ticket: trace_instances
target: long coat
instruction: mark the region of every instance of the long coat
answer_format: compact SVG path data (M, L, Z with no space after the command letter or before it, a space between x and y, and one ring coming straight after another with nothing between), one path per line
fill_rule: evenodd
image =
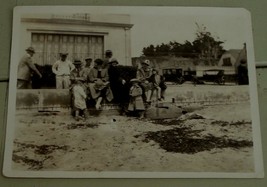
M73 105L74 109L79 109L83 110L87 108L86 105L86 98L87 96L85 91L83 85L79 84L75 84L75 86L74 84L72 88L73 94Z
M146 70L142 68L139 68L137 71L136 78L140 80L141 81L141 85L144 89L145 91L150 90L154 89L153 88L153 83L149 82L150 81L150 78L152 74L152 70L149 68ZM146 82L147 80L148 82Z
M129 93L131 97L130 100L128 108L129 111L141 110L145 110L145 108L142 96L142 88L138 85L133 85L130 89L130 93Z
M93 99L97 99L100 96L101 92L100 90L97 90L95 86L96 84L95 82L99 80L99 79L103 81L103 85L106 85L107 88L106 93L106 98L109 102L110 101L113 99L113 95L111 90L109 86L108 87L108 82L109 78L107 69L102 69L100 75L100 77L98 77L98 70L96 68L92 68L89 73L87 77L87 81L89 82L88 86L90 91L91 96Z
M123 79L121 75L121 71L119 71L118 66L114 66L110 65L108 69L109 79L110 83L110 87L112 91L114 98L114 102L121 103L128 103L129 97L129 87L127 87L125 83L123 86L122 81Z

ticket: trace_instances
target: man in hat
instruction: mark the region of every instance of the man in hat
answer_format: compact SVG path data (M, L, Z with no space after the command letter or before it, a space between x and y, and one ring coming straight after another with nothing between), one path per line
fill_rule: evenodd
M110 84L110 87L114 97L113 101L119 104L121 109L121 114L124 115L126 110L126 103L127 103L129 98L128 93L128 91L125 84L126 84L126 82L123 78L119 69L118 65L119 63L117 59L112 57L109 63L108 72Z
M27 89L31 88L31 73L34 72L41 78L42 78L42 76L32 61L32 58L35 52L34 48L33 47L29 47L26 49L26 53L21 59L18 66L17 83L17 88L20 89Z
M86 75L85 75L82 67L82 63L79 59L75 59L74 62L75 69L71 71L70 76L71 85L70 89L72 98L72 107L75 117L76 120L82 119L86 119L87 117L87 108L86 104L87 94L85 85Z
M136 76L136 78L140 80L141 84L140 84L144 92L145 92L144 99L147 103L149 103L151 102L151 98L153 86L153 85L154 84L149 81L152 74L152 69L150 67L150 61L148 60L143 60L141 63L141 68L138 68Z
M246 59L241 59L240 63L237 67L238 85L239 84L240 85L247 85L249 83L248 78L248 74L247 63Z
M103 67L106 68L107 68L110 61L112 59L113 53L111 50L106 50L105 53L105 57L103 61Z
M56 76L56 88L59 89L68 89L70 85L70 72L75 68L73 64L69 61L68 62L67 57L68 53L62 52L60 54L60 60L57 61L53 64L52 69L53 72Z
M113 95L109 87L109 81L108 70L105 68L103 68L103 60L99 59L97 59L93 62L95 62L94 68L92 68L87 78L87 80L89 83L89 85L88 85L92 99L94 99L96 102L96 106L95 104L96 109L100 109L102 100L106 98L109 102L110 101L113 99Z
M83 70L86 75L89 75L89 73L92 68L91 66L92 62L92 58L88 57L86 57L85 60L85 64Z
M78 81L84 83L85 83L86 79L86 75L84 71L84 68L82 67L82 63L79 59L75 59L73 63L74 67L75 67L70 73L70 78L71 84L72 84Z

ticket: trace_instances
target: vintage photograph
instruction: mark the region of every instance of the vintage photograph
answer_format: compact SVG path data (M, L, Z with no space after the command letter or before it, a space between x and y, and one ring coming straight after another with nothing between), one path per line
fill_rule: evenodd
M18 7L14 9L8 109L7 130L3 174L8 177L119 178L194 178L198 177L215 178L253 178L262 177L263 173L255 64L250 13L243 9L234 8L146 7L68 7L37 7Z

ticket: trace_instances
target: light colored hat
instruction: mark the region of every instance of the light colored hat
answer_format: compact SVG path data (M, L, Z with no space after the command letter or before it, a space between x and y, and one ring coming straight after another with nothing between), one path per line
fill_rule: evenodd
M116 62L118 65L118 60L115 58L111 58L109 62L108 63L110 64Z
M96 83L95 81L94 89L99 91L104 89L106 86L104 82L100 79L97 79Z
M29 47L25 50L28 51L35 53L35 51L33 47Z
M150 61L149 60L145 60L140 63L145 64L149 66L150 65Z
M139 84L140 80L136 78L134 78L129 81L131 82L138 82Z

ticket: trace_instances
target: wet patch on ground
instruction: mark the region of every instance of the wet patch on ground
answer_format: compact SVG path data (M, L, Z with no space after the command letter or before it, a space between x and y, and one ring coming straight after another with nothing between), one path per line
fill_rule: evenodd
M174 129L162 131L152 132L145 133L143 141L147 143L151 141L157 142L160 146L160 147L168 152L183 153L188 154L192 154L204 151L209 151L215 148L234 148L236 149L244 147L252 147L254 142L245 140L238 141L233 139L229 139L222 137L216 137L212 135L202 137L199 133L203 130L192 130L188 128L174 128Z
M98 128L99 124L100 123L72 123L67 125L67 129L71 130L72 129L84 129L91 128L95 129L93 128Z
M16 142L15 140L14 144L19 147L19 150L16 151L22 150L25 149L33 149L34 151L34 153L44 155L49 154L56 150L62 150L66 151L68 148L68 146L64 145L63 146L53 145L37 145L24 143Z
M12 158L12 160L16 163L21 163L30 167L28 169L38 170L42 169L45 161L53 158L52 154L57 150L66 152L69 148L68 146L64 145L61 146L57 145L37 145L26 143L22 143L14 141L14 145L18 148L17 149L13 151ZM27 150L28 155L23 154Z
M172 126L172 129L153 132L147 132L141 135L134 136L135 138L142 137L142 141L147 143L151 141L154 141L159 144L160 147L168 152L182 153L187 154L192 154L204 151L209 151L215 148L232 148L237 149L245 147L253 147L253 142L249 140L245 139L235 139L228 137L227 132L224 128L242 127L242 125L252 124L250 121L242 121L230 122L218 120L212 120L201 126L204 128L199 127L199 129L194 129L193 126L196 128L201 122L201 118L197 117L197 118L193 120L191 119L194 125L186 126L184 120L171 119L167 120L165 119L153 120L152 122L157 125ZM205 133L207 126L214 126L218 129L224 130L226 132L220 136L211 133L213 132Z
M17 155L13 153L12 158L12 160L16 163L23 163L29 166L28 170L29 169L35 170L39 170L43 168L44 161L47 159L42 160L38 160L27 158L29 157L21 156Z
M56 116L60 114L59 111L52 112L40 111L39 112L33 115L33 116L37 116L35 117L40 116Z
M228 125L231 126L238 126L246 124L251 124L251 121L247 121L243 120L242 121L230 122L218 120L214 120L216 121L212 121L211 124L213 125L228 126Z

